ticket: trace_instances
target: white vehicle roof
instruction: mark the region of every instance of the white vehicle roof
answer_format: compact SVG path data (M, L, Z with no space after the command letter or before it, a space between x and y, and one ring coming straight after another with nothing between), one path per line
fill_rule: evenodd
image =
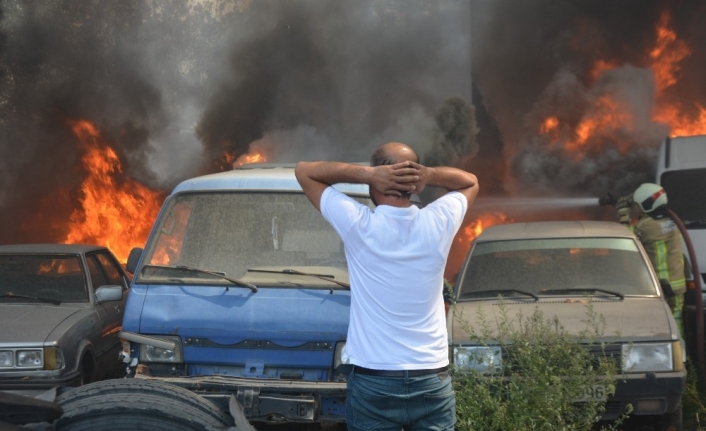
M294 164L249 164L230 171L206 175L185 180L175 187L172 194L189 191L224 190L255 191L280 191L303 192L294 175ZM350 195L369 196L368 186L364 184L336 184L333 188Z
M569 238L621 237L634 238L634 234L629 229L618 222L600 221L543 221L541 222L515 223L490 226L476 238L475 243L483 242L522 239Z

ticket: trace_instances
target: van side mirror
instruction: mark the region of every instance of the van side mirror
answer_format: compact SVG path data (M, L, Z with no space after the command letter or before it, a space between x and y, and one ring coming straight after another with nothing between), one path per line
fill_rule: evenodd
M135 274L135 272L143 251L143 249L138 247L134 247L130 252L128 258L126 266L127 271L131 273L131 274Z

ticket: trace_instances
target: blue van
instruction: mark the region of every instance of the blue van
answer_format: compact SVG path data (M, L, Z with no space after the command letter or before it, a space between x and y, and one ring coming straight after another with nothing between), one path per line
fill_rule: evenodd
M272 165L258 164L187 180L178 185L166 200L144 248L133 249L127 267L134 275L131 294L126 305L121 336L123 343L123 358L131 377L177 385L203 397L234 418L262 424L300 423L345 429L345 402L346 376L341 367L348 325L350 297L346 262L341 239L308 200L294 177L294 165ZM339 184L335 188L372 207L366 185Z

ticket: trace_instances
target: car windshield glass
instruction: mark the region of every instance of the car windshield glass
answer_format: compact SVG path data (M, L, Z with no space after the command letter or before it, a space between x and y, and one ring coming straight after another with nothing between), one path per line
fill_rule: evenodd
M568 239L538 239L480 242L473 247L469 261L462 278L460 299L478 298L474 292L494 290L502 291L517 289L540 296L547 295L556 296L560 289L567 295L583 295L601 291L624 295L656 295L657 291L650 275L648 264L641 254L634 240L627 238L572 238Z
M47 301L72 302L83 302L88 301L85 279L81 270L79 256L59 255L26 255L22 254L12 255L0 255L0 296L6 297L21 296L28 300L32 297Z
M669 200L669 208L673 210L684 223L687 227L702 227L706 228L706 190L699 187L694 187L695 184L706 184L706 168L696 169L670 171L663 173L660 180L667 193Z
M347 267L342 243L334 230L311 204L303 193L230 192L184 193L173 197L156 224L156 236L145 253L144 263L149 265L186 266L220 273L226 276L247 281L254 276L248 269L261 268L291 269L311 273L330 273L320 267L337 268L346 271ZM179 284L172 273L169 278L159 271L138 273L138 281L171 284ZM256 284L267 282L263 277L291 285L291 276L274 272L269 274L259 274ZM198 284L217 284L223 281L215 277L198 277ZM192 277L196 279L198 275L185 272L181 278ZM359 198L359 202L369 205L369 199Z

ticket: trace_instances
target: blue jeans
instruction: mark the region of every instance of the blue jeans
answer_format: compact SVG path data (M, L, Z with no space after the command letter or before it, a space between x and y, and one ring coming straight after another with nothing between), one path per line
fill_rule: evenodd
M346 409L347 431L401 431L402 427L406 431L453 431L456 422L455 399L451 378L446 372L415 377L381 377L358 374L352 372L348 375Z

